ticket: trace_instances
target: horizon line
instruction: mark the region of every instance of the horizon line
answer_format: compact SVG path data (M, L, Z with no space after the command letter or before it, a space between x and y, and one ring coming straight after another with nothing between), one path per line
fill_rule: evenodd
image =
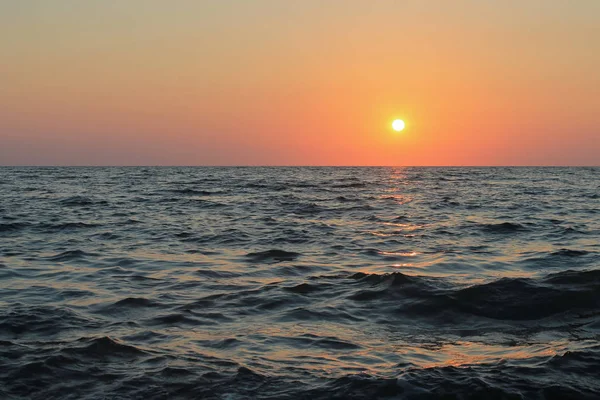
M104 164L87 165L83 164L48 164L6 165L0 165L0 168L596 168L600 167L600 165L303 165L299 164L287 165L269 165L251 164L237 165L203 164L197 165L192 164L180 165L152 165L136 164L132 165Z

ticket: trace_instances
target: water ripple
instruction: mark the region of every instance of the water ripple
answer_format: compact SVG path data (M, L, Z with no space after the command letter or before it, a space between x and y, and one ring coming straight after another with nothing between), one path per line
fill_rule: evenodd
M513 399L592 399L600 397L597 372L600 368L600 235L599 168L274 168L0 168L0 398L295 399Z

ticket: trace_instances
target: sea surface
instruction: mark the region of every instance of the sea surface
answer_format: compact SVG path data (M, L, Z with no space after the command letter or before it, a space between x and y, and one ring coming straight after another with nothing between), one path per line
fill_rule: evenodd
M5 168L0 168L0 399L523 399L600 399L600 168L154 168Z

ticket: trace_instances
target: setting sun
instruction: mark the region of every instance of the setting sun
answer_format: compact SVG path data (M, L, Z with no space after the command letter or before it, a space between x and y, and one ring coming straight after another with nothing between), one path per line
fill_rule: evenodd
M392 128L397 132L403 131L405 127L405 123L404 121L400 119L395 119L392 124Z

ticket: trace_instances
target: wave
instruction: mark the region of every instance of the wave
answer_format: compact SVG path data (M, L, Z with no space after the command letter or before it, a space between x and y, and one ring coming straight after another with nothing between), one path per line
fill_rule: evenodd
M86 196L76 195L78 196L72 196L58 200L58 203L63 206L79 206L100 205L106 205L109 203L105 200L96 200Z
M41 223L36 226L36 228L45 232L51 233L55 233L67 231L86 229L94 228L104 226L101 224L96 223L74 222L67 222L63 223L54 224L48 223Z
M330 186L333 188L363 188L367 186L367 184L362 182L355 182L354 183L350 183L334 184Z
M302 283L297 285L289 287L285 287L284 290L294 293L303 294L313 293L322 290L322 288L317 285L312 285L308 283Z
M589 400L597 398L598 383L591 378L579 382L567 374L561 380L547 381L552 374L552 364L544 361L538 366L530 368L498 364L482 366L411 369L394 377L380 376L374 373L349 374L335 378L325 378L310 381L294 379L282 374L267 374L230 362L222 362L228 366L226 370L199 369L160 364L148 373L126 379L124 368L119 368L112 371L101 363L94 368L85 366L81 373L72 368L65 369L71 379L86 384L78 388L83 394L104 394L118 391L120 398L141 398L152 399L175 398L198 398L210 400L227 399L273 399L284 400L301 399L324 400L334 399L341 400L392 399L421 400L450 399L530 399L549 400L558 399L573 400L578 399ZM45 386L53 388L53 394L66 392L65 382L58 383L47 377L58 378L60 369L52 367L54 363L64 368L73 363L72 357L47 357L46 362L32 363L12 373L11 378L31 380L32 375L42 379ZM115 349L115 341L106 337L106 348L113 354L118 354L115 360L127 361L145 354L124 354ZM17 387L12 383L7 386L23 396L27 388ZM83 379L86 373L95 376L102 372L105 379ZM94 353L92 359L101 358Z
M164 326L173 327L192 326L209 325L213 325L216 323L212 322L202 321L196 318L186 315L182 313L173 313L171 314L163 315L149 319L147 323L153 326Z
M446 279L409 275L398 272L386 274L360 273L308 277L297 285L274 283L252 289L208 296L188 304L185 308L194 309L199 308L216 310L227 309L240 313L248 312L253 307L255 311L284 312L278 319L282 321L331 320L352 321L371 319L375 322L394 323L403 321L402 315L433 324L448 323L460 326L473 318L491 321L533 321L559 317L564 320L581 320L598 316L597 310L600 306L600 270L585 271L567 271L538 278L504 278L490 282L468 286L456 285ZM176 315L171 322L192 324L198 322L185 320L185 315ZM312 300L317 298L325 302L321 307L309 307ZM272 252L260 253L259 260L271 260Z
M81 259L88 257L93 257L98 255L94 253L90 253L80 250L69 250L46 258L47 260L52 261L60 262L76 260Z
M182 188L184 189L172 189L168 192L185 195L204 196L209 196L217 194L222 194L227 192L219 190L212 191L187 188Z
M136 308L155 307L159 305L158 303L152 300L146 298L140 297L130 297L123 299L116 302L110 308Z
M357 280L360 282L367 283L371 285L379 285L385 283L390 285L395 286L418 282L420 278L416 277L412 277L399 272L397 272L386 274L372 274L359 272L353 274L348 277L351 279Z
M327 208L318 205L314 203L308 203L306 204L301 204L297 205L293 208L293 212L300 215L314 215L320 213L321 213L327 210Z
M505 234L519 232L529 230L523 225L518 223L508 222L501 222L503 223L489 224L482 224L481 229L486 232L491 233Z
M462 288L449 288L447 283L442 281L410 276L398 273L380 275L376 274L354 274L349 277L369 285L372 289L359 291L348 297L356 301L373 301L394 298L402 298L405 302L399 302L394 309L394 313L406 314L419 318L433 318L443 313L455 313L498 320L537 320L560 314L573 318L595 311L600 307L600 269L590 271L567 271L549 275L541 279L511 278L504 278L488 283Z
M356 198L352 198L345 196L338 196L334 199L336 199L336 201L345 203L348 202L357 202L361 201L360 199Z
M79 339L78 344L82 344L82 347L76 346L65 349L61 352L69 356L86 359L126 358L137 357L146 354L146 352L134 346L123 343L120 341L107 336L95 338L83 338Z
M244 188L263 189L276 192L283 191L287 190L289 188L287 185L271 183L248 182L243 185Z
M271 250L266 251L249 253L245 256L249 261L256 262L279 261L292 261L299 257L300 253L275 249Z
M21 304L10 304L0 313L0 332L12 336L31 339L46 339L72 329L92 329L101 326L101 322L96 320L85 317L66 307L42 306L28 306Z
M226 232L217 234L209 234L201 235L190 233L182 234L178 234L178 236L182 242L189 243L213 245L232 245L234 244L241 245L253 239L250 235L242 231L231 230Z
M31 224L20 222L12 222L10 223L0 223L0 233L5 233L16 232L26 228Z
M566 257L578 257L583 256L589 254L589 252L588 251L578 250L565 249L561 249L557 251L550 254L553 256Z

